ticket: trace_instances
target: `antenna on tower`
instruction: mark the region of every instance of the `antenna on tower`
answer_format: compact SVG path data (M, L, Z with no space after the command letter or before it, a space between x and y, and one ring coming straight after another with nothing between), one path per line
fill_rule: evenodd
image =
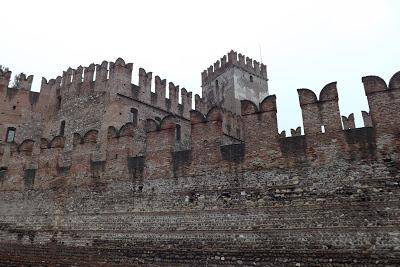
M261 46L260 43L258 43L260 56L260 63L263 63L262 54L261 50Z

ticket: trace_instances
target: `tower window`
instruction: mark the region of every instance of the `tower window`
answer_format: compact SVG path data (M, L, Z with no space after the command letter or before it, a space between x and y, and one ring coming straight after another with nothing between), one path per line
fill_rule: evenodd
M249 78L250 82L253 82L253 76L251 74Z
M133 126L137 126L138 114L138 110L134 108L131 108L130 113L131 111L131 122L135 125Z
M217 80L215 80L215 86L218 90L219 86L219 81Z
M321 125L321 133L325 133L326 129L324 125Z
M181 127L178 123L176 126L176 140L179 141L181 140Z
M65 126L65 120L64 120L61 122L59 135L62 136L64 136Z
M60 109L61 107L61 99L62 101L61 96L58 96L57 99L57 109Z
M6 142L11 143L12 141L13 143L15 139L16 129L14 127L10 127L8 128L7 129Z

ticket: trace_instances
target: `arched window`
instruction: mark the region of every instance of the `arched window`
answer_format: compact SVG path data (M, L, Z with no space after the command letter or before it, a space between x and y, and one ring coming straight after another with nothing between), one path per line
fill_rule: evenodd
M181 126L178 124L176 124L176 140L179 141L181 140Z
M253 82L253 76L251 74L249 78L250 82Z
M16 128L12 127L8 127L7 129L6 142L10 143L13 142L14 142L16 133Z
M60 130L59 134L60 136L64 136L65 128L65 120L64 120L62 121L61 122L60 126Z
M219 86L219 81L217 80L215 80L215 86L218 90Z

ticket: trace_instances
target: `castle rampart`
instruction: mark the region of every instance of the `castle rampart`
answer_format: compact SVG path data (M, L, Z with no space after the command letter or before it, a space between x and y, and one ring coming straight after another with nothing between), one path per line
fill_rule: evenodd
M399 244L399 174L400 128L397 116L400 105L399 73L394 75L388 85L380 77L368 76L362 79L370 108L369 112L363 111L364 127L355 128L354 113L344 117L339 111L337 83L330 83L321 90L319 97L310 89L298 89L298 95L303 117L304 135L299 127L291 130L291 136L278 132L276 95L269 95L258 103L248 100L240 100L240 115L218 106L209 107L199 96L195 96L195 110L191 109L192 94L169 81L169 97L165 98L167 81L155 76L155 92L151 92L152 73L139 69L139 85L131 84L132 66L119 59L113 62L67 70L61 77L47 81L43 78L40 93L31 94L27 85L18 89L7 88L11 74L0 72L0 101L4 102L0 118L2 139L11 126L16 130L15 140L0 140L0 265L11 266L70 265L93 266L173 265L318 266L396 266L400 263ZM213 67L213 73L233 62L263 77L263 66L232 52Z

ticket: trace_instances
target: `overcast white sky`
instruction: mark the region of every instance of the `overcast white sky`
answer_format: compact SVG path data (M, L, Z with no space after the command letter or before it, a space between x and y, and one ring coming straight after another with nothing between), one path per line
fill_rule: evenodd
M103 60L114 61L119 57L134 64L134 75L133 82L137 83L138 68L142 67L195 93L201 93L201 71L232 49L251 57L260 60L259 46L262 52L262 60L268 67L270 92L277 95L278 107L278 121L280 130L288 130L302 124L296 88L310 88L318 95L324 85L337 80L342 116L355 112L358 126L362 126L360 111L368 109L360 77L371 74L377 75L388 81L393 74L400 70L400 1L395 0L297 1L235 1L209 0L195 1L172 0L164 1L124 1L120 0L106 1L71 0L67 1L38 0L34 1L2 0L1 7L0 64L7 66L15 73L22 72L35 75L33 90L39 90L41 77L54 78L69 67L86 66L93 62L99 64Z

